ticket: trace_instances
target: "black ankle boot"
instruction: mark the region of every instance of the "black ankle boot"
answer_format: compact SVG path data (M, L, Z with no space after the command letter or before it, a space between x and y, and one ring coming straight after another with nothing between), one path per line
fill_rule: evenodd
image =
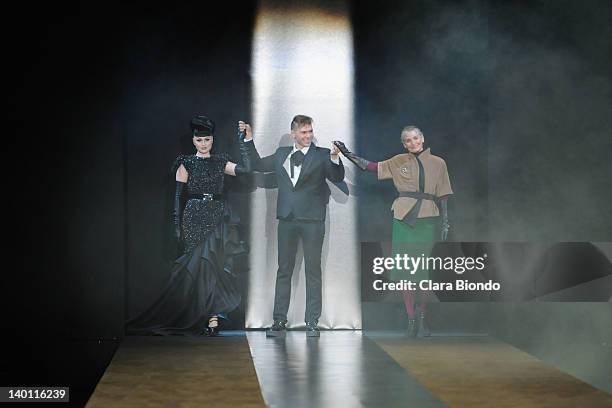
M426 316L425 311L421 308L418 309L417 316L418 324L417 337L427 337L431 336L431 333L426 321Z
M408 320L408 324L406 332L406 336L409 337L415 337L417 333L417 328L416 321L414 317L409 317Z

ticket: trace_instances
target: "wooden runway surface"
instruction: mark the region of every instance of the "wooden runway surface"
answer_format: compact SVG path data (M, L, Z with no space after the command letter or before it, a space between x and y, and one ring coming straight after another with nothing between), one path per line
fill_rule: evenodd
M224 336L215 338L151 337L127 337L122 343L86 407L264 407L446 407L529 407L612 407L612 396L505 343L488 337L434 337L423 339L408 339L398 333L349 331L322 331L320 339L306 339L304 331L289 332L286 339L265 339L265 332L226 332Z

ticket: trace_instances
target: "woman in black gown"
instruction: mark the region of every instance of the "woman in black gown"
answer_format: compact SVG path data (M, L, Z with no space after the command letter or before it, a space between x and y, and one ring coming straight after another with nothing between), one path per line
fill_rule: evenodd
M239 138L241 163L237 164L231 162L226 154L210 154L213 143L214 122L205 116L197 115L191 121L193 143L197 150L196 155L180 155L175 161L171 171L176 172L176 184L174 208L175 237L184 244L184 253L175 261L169 282L157 300L144 312L127 322L127 334L142 335L159 334L207 335L212 336L219 334L220 319L227 319L227 314L239 305L241 299L238 282L237 258L247 253L246 244L238 239L238 220L222 196L225 175L234 176L250 172L250 161L243 140L247 124L239 122ZM185 189L187 194L187 200L183 210L182 197Z

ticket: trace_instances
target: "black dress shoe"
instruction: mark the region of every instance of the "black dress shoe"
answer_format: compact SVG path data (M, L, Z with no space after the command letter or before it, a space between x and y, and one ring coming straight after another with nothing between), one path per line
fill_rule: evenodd
M266 337L275 337L273 338L285 337L286 333L286 326L287 322L285 321L279 321L275 320L271 328L266 331Z
M318 322L314 321L315 322L306 322L306 336L309 337L320 337L320 333L319 329L317 325Z

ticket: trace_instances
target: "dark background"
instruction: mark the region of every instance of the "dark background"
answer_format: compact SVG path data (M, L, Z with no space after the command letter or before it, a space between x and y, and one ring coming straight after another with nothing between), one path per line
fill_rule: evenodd
M135 3L37 6L13 6L4 13L5 63L10 92L4 158L7 235L3 288L3 351L0 381L2 385L71 385L75 407L85 401L122 338L124 319L148 303L163 285L173 253L168 216L172 179L168 169L176 154L189 152L188 122L193 113L206 113L217 121L215 148L236 154L232 142L236 120L250 116L250 54L255 2L242 2L238 5L168 4L159 9ZM433 153L446 158L456 196L451 203L452 240L610 240L611 163L607 159L612 143L612 97L611 2L603 1L458 2L450 1L373 2L359 1L352 5L356 72L355 107L356 151L371 160L382 160L401 152L400 129L409 123L420 126ZM394 190L390 182L379 183L371 173L360 176L359 224L360 240L388 241ZM240 186L232 198L246 219L248 212L247 187Z
M455 194L451 203L451 240L470 241L608 241L611 236L610 207L612 166L607 158L612 146L612 28L608 22L612 13L612 3L604 1L462 1L409 1L400 6L392 2L376 2L376 7L359 2L354 8L356 71L356 125L357 151L371 160L382 160L401 152L400 130L410 123L420 127L431 150L446 160ZM358 182L367 198L359 201L360 235L374 241L389 240L391 223L372 220L371 214L390 214L389 208L395 196L391 182L378 182L373 174L364 174Z

